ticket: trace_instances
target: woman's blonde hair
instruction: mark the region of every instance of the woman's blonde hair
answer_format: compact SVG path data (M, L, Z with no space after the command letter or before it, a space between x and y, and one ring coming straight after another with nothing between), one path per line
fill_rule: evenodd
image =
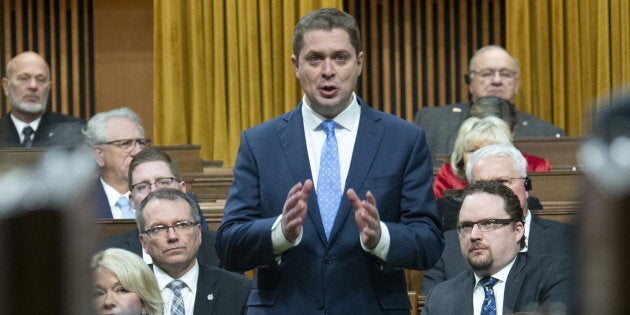
M476 117L468 117L460 126L454 145L454 149L451 155L451 167L454 174L460 178L465 180L465 171L464 156L467 146L471 141L484 142L488 142L488 144L512 144L512 139L510 130L505 121L497 117L490 116L481 119Z
M163 301L158 286L157 281L151 269L140 257L135 254L125 250L116 248L112 248L99 252L93 256L91 266L93 271L100 267L106 268L113 272L125 289L136 293L142 302L147 315L163 315Z

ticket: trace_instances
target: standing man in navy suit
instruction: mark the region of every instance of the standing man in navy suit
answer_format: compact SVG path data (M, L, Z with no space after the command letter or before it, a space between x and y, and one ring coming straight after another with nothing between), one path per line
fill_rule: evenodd
M497 181L479 181L470 184L462 193L463 203L459 214L457 227L460 253L466 260L467 268L455 277L437 285L429 292L422 314L437 314L441 315L458 314L508 314L526 312L537 312L552 309L565 309L570 306L572 267L567 256L547 254L535 254L521 251L525 246L525 223L519 199L510 188Z
M241 275L208 265L200 264L196 258L202 241L202 231L199 223L200 217L196 203L180 190L169 188L161 188L150 193L142 202L136 213L136 219L140 235L140 241L144 249L151 257L154 264L153 268L164 303L164 314L215 314L219 315L244 314L246 309L246 300L252 286L253 281ZM176 283L180 284L176 287L172 286Z
M444 246L432 190L432 163L422 129L399 118L372 109L354 94L364 61L357 21L347 13L334 9L321 9L303 16L295 27L292 62L295 73L305 94L301 102L294 110L243 132L234 171L234 180L228 195L223 221L217 235L217 253L227 269L242 271L256 268L256 282L248 300L249 314L339 314L350 313L373 314L408 314L410 309L403 268L428 269L437 261ZM317 181L323 179L336 181L336 185L324 185ZM328 203L320 200L323 195L329 196ZM338 164L336 173L330 166ZM338 156L328 159L334 151ZM320 165L320 160L331 162ZM333 130L324 131L325 125Z
M74 117L47 111L47 103L51 88L50 69L47 63L41 56L34 52L27 51L19 54L10 60L6 67L6 76L2 78L3 90L11 105L11 112L0 119L0 147L29 147L56 146L75 147L83 143L83 137L81 130L84 124L83 120Z

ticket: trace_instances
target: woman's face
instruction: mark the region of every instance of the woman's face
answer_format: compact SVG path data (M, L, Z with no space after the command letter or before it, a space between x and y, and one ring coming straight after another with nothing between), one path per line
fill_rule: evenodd
M105 315L137 315L142 314L143 305L137 293L129 291L123 287L116 275L109 269L103 267L99 267L93 271L94 289L94 302L98 314Z

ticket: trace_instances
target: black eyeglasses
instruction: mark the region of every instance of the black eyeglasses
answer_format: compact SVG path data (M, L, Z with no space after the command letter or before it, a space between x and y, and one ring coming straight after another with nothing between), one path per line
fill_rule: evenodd
M182 232L186 231L195 226L199 224L199 222L180 221L172 225L157 225L142 231L143 234L147 234L154 237L159 236L164 236L168 234L168 230L172 228L176 232Z
M136 144L141 148L143 148L149 145L150 145L151 141L150 139L140 138L136 138L138 139L121 139L107 142L99 143L97 144L102 145L112 145L117 147L124 151L128 151L132 150L135 146Z
M499 228L509 224L512 222L517 222L517 220L509 219L487 219L473 222L469 221L462 221L457 224L457 229L459 233L467 234L471 233L476 224L481 232L490 232L498 229Z
M162 188L167 188L171 187L177 180L173 177L169 177L165 178L159 178L152 182L148 182L148 181L137 183L131 186L132 193L136 194L149 193L151 185L155 185L157 189Z

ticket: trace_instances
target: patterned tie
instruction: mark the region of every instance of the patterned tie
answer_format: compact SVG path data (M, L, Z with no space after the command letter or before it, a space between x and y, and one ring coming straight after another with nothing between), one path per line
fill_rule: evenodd
M28 125L22 130L22 133L24 137L22 144L23 147L32 147L32 145L33 145L31 136L33 135L34 131L32 127Z
M337 212L341 197L340 170L337 141L335 135L335 122L331 120L325 120L321 125L326 133L326 140L322 149L318 178L317 194L319 207L326 236L328 240Z
M130 200L124 195L117 200L116 204L121 210L121 219L135 219L135 215L132 209L130 204Z
M485 277L480 280L480 284L482 285L484 289L485 297L483 302L481 311L481 315L496 315L497 311L496 308L496 304L494 292L493 287L498 281L498 279L490 277Z
M185 315L185 310L183 298L181 294L181 289L187 285L184 282L176 278L166 285L174 294L173 300L171 305L170 314L173 315Z

